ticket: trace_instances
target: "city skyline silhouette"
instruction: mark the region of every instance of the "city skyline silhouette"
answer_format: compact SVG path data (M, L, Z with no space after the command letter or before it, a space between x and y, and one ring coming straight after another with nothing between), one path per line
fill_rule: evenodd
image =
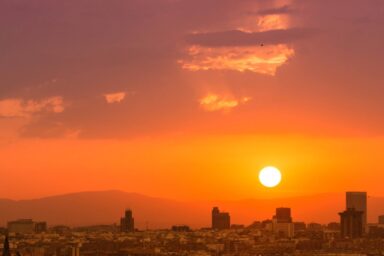
M79 226L106 225L115 224L120 226L120 218L124 209L129 209L135 214L135 227L144 230L148 228L155 229L169 228L173 225L187 225L193 228L200 228L210 226L210 211L215 205L231 215L231 224L249 225L256 221L269 220L277 207L289 207L294 213L296 222L317 223L324 225L334 222L339 222L339 213L351 207L347 207L345 193L339 194L328 194L303 197L283 198L264 200L255 199L232 201L181 201L147 196L119 191L96 191L62 195L32 200L18 201L0 200L0 208L4 209L0 214L0 224L6 225L8 221L19 219L32 219L36 221L47 221L51 226L63 224L73 227ZM379 216L383 215L384 209L383 204L384 198L376 197L369 197L367 202L368 208L367 223L372 224L378 222ZM310 206L310 202L317 202Z
M383 184L384 96L384 0L27 0L0 0L0 192L0 248L5 256L315 256L384 256L384 188Z

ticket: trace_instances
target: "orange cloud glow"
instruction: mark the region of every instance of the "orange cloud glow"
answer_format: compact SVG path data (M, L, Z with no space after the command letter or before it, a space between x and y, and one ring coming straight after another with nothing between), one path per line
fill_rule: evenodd
M289 27L289 20L288 16L284 15L265 15L267 16L263 16L259 17L257 24L258 31L262 32L264 31L273 30L284 29L288 29Z
M264 15L256 16L251 15L248 17L242 19L235 24L234 25L236 28L238 30L250 33L255 32L263 32L271 30L288 29L291 27L290 16L286 14L272 14L268 15Z
M246 71L274 76L278 68L287 62L295 53L294 49L286 44L272 45L266 45L262 48L260 45L246 46L208 47L194 44L187 49L188 57L178 61L182 68L190 71L211 70L230 70L242 72ZM291 27L290 16L286 14L270 14L268 15L251 15L247 17L243 17L233 24L227 30L237 29L236 30L248 33L263 32L275 30L285 30ZM287 4L287 1L276 1L276 6L284 6L281 4ZM199 33L197 30L193 33Z
M286 63L288 59L294 55L294 50L286 45L282 44L283 45L275 45L260 47L261 46L239 47L226 47L214 48L198 46L191 46L188 51L190 58L187 60L180 60L179 62L183 68L190 71L209 70L231 70L243 72L246 71L269 75L274 75L279 67Z
M0 117L29 117L34 114L41 112L45 112L60 113L64 111L64 103L62 97L53 97L45 99L39 101L33 100L27 100L27 101L20 99L6 99L0 101Z
M105 94L104 96L107 102L108 103L112 104L113 103L118 103L122 102L125 98L126 97L126 93L124 92L116 92L118 93L113 93Z
M240 105L240 104L244 104L251 100L249 97L244 97L240 99L236 99L232 97L225 97L214 94L209 94L201 99L200 102L200 106L206 111L212 112L215 111L227 111Z

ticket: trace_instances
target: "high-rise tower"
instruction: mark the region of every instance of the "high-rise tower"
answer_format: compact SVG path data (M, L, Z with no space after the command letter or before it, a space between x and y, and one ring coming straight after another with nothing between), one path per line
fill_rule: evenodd
M346 192L346 209L355 209L356 211L360 211L363 213L362 218L363 232L365 232L367 227L367 193L365 192Z
M294 224L292 221L291 212L291 208L281 207L280 208L276 208L276 212L272 219L272 230L277 236L282 237L293 237L294 235Z
M229 213L225 212L220 212L219 208L218 207L214 207L212 211L212 229L220 229L218 230L225 229L229 229L230 227L230 217Z
M274 216L276 219L278 223L291 223L292 221L291 213L291 209L289 208L285 208L281 207L276 209L276 215Z
M340 213L339 212L340 218L341 237L346 238L358 238L362 237L364 231L363 226L363 212L359 211L354 208L350 208L345 211Z
M134 230L134 219L132 214L132 210L128 209L125 212L125 216L121 218L120 224L120 228L121 232L133 232Z

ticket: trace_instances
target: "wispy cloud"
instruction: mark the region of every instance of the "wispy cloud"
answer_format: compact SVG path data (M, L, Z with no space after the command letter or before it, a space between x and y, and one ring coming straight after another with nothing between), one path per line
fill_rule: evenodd
M231 70L243 72L246 71L270 75L275 75L277 69L287 61L290 57L294 55L294 50L285 45L278 45L274 46L268 46L262 47L258 46L250 47L221 47L213 48L209 47L193 46L189 48L189 58L178 61L182 68L191 71L210 70Z
M219 111L228 111L242 104L249 102L252 99L248 97L243 97L239 99L231 96L223 96L216 94L209 94L200 99L200 104L201 108L208 112Z
M286 5L279 9L263 11L265 15L255 14L250 21L250 17L245 17L242 24L240 21L233 30L214 31L194 32L186 36L186 40L189 45L186 52L186 56L178 61L183 69L192 71L209 70L230 70L243 72L246 71L274 76L278 68L287 62L295 53L292 43L297 40L305 38L313 34L311 29L293 28L290 21L292 17L282 14L288 13L289 9Z
M41 100L34 100L12 99L14 98L9 99L5 99L0 101L0 117L6 118L19 117L29 117L35 114L44 112L53 113L59 113L63 112L65 108L63 98L58 96L59 97L52 97Z
M265 31L276 30L283 30L288 29L290 25L289 22L290 18L277 14L271 14L273 15L268 15L259 17L257 23L259 32Z
M126 92L114 92L116 93L112 93L104 94L105 99L107 103L111 104L115 103L119 103L123 101L127 95Z

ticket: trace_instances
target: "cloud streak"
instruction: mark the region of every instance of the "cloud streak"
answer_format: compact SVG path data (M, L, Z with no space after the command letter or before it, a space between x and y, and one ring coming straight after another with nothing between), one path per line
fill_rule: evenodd
M126 95L126 92L114 92L116 93L112 93L106 94L104 95L106 102L110 104L116 103L120 103L121 102L125 99Z
M183 69L192 71L225 70L230 70L242 72L248 71L268 75L274 75L279 67L285 63L288 59L294 55L294 50L285 45L276 45L278 46L254 47L222 47L214 48L195 46L189 47L189 57L179 62Z
M0 117L7 118L23 118L30 117L33 115L45 112L46 113L60 113L65 110L64 106L64 102L62 97L51 97L41 100L34 100L12 99L5 99L0 101Z
M235 98L231 96L224 96L216 94L209 94L200 99L200 105L202 109L208 112L222 111L226 112L243 104L245 104L251 100L251 98L247 97L243 97L239 99Z

